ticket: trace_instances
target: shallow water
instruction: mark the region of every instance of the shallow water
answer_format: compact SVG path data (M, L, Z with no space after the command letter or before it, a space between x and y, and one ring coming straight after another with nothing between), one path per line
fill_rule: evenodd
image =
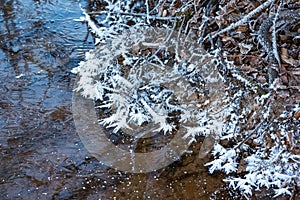
M0 151L1 155L0 174L0 199L145 199L244 199L236 193L228 191L222 181L223 174L209 175L206 168L202 165L210 158L199 159L197 153L186 155L168 167L155 172L143 174L128 174L116 171L101 164L87 151L76 132L72 116L72 90L75 77L70 71L83 59L84 52L93 47L92 38L88 35L86 25L72 20L82 16L78 1L64 0L35 1L31 0L19 1L10 1L0 0ZM200 144L193 147L196 151L200 149ZM86 1L81 1L82 5L86 5Z

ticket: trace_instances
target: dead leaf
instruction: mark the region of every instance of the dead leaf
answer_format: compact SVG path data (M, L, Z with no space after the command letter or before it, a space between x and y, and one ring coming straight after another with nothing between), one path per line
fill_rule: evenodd
M300 76L300 68L294 68L291 72L292 74L296 76Z
M267 144L266 145L267 149L270 149L272 145L272 139L268 132L264 133L266 134L266 140Z
M280 77L280 79L282 83L282 84L287 85L289 84L289 81L287 75L284 75Z
M287 136L286 145L290 148L294 147L293 146L293 136L292 132L288 132Z
M238 166L238 170L237 173L239 173L246 172L247 164L245 160L243 159L242 159L239 164Z
M298 112L295 112L294 117L297 121L300 117L300 111L296 111Z
M254 45L242 43L239 43L238 45L240 49L240 51L242 54L246 54L250 51L253 46Z
M288 49L284 48L281 48L281 59L285 62L293 66L298 66L300 65L300 61L298 61L294 59L289 57L288 53Z

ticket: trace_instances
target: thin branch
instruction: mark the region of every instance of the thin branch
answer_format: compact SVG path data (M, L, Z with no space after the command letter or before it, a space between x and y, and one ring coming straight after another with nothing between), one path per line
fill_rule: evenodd
M272 3L276 0L267 0L267 1L252 11L247 15L242 18L242 19L237 22L232 24L220 31L211 36L213 38L214 38L221 34L231 30L247 22L252 17L260 12L266 8ZM207 39L208 35L207 37L204 39Z
M262 125L264 123L268 120L266 119L265 119L261 122L260 123L260 124L256 126L254 130L242 141L236 146L234 148L235 150L240 148L242 145L243 144L249 140L257 131Z
M141 13L137 13L121 12L122 11L118 12L102 11L91 11L93 12L88 12L89 15L95 15L108 14L108 13L124 15L140 17L144 17L148 19L157 20L172 20L181 19L181 17L180 16L174 17L165 17L155 16Z
M280 9L282 2L281 2L276 13L274 17L273 24L272 30L273 28L272 35L272 44L273 54L279 65L280 67L281 65L281 63L277 48L276 33L276 23L279 15Z
M150 24L149 15L149 7L148 0L146 0L145 4L146 6L146 15L147 23Z

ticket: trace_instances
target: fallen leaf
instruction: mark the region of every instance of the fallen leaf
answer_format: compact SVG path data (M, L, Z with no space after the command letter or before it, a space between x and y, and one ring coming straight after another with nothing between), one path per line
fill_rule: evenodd
M242 43L239 43L238 45L240 49L240 51L242 54L246 54L250 51L253 46L254 45Z
M285 62L293 66L298 66L300 65L300 61L298 61L294 59L289 57L288 53L288 49L284 48L281 48L281 59Z
M295 112L294 117L297 121L300 117L300 111L296 111L298 112Z

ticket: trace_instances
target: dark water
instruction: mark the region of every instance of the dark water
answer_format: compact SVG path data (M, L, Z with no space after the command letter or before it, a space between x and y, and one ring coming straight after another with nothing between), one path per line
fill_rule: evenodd
M93 47L92 39L88 34L86 25L72 20L82 16L79 3L86 7L87 2L71 0L50 0L38 1L28 0L10 1L0 0L0 159L0 199L210 199L244 199L237 193L226 189L222 181L223 175L219 174L209 175L203 165L207 160L200 160L195 154L187 155L167 168L155 172L144 174L128 174L119 172L102 165L85 149L76 132L71 111L72 101L72 89L75 77L70 71L83 58L84 52ZM262 199L269 199L264 194ZM196 145L195 149L201 148Z

